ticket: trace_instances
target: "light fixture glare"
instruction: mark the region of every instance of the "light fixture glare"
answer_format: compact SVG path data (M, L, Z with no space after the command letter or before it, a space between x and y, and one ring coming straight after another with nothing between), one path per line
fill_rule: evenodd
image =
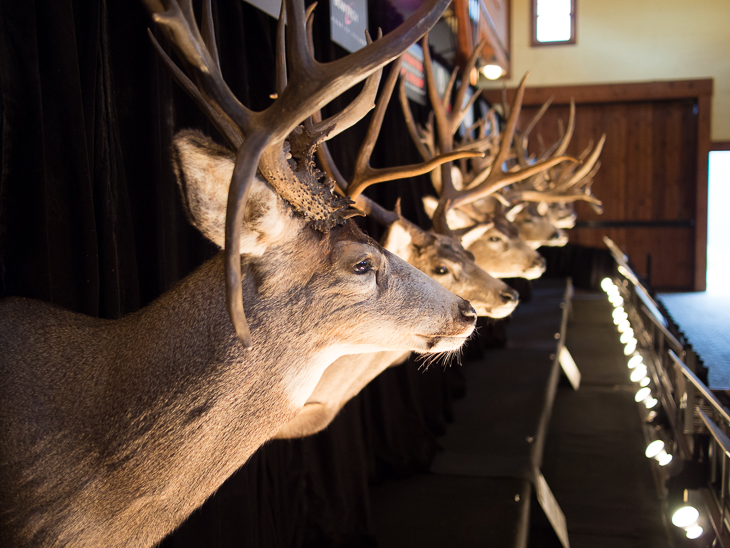
M631 354L636 350L637 344L637 339L633 338L629 340L624 349L624 354L627 356Z
M665 466L670 463L673 459L672 455L665 452L663 452L663 455L661 452L657 459L658 461L659 466Z
M640 382L643 378L647 377L648 370L646 366L642 364L636 367L632 372L629 379L633 382Z
M700 525L694 525L685 529L687 538L694 539L699 538L703 534L704 530Z
M647 458L655 458L664 448L665 443L661 440L655 440L648 445L645 454Z
M487 79L491 80L495 80L501 77L503 73L503 70L501 66L494 64L487 64L480 69L482 73Z
M699 511L692 506L683 506L674 512L671 519L672 523L676 526L682 528L688 528L694 525L699 518Z
M635 395L635 401L637 402L641 402L651 396L651 389L648 387L644 387L639 389Z

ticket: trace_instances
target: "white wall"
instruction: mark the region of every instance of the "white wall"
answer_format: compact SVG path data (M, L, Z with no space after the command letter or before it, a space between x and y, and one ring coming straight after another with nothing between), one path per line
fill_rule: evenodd
M527 70L531 71L527 86L542 86L708 78L714 78L711 136L712 140L730 141L730 0L577 0L577 45L530 47L530 0L511 0L512 15L511 38L512 78L506 85L513 88ZM501 82L488 87L502 87Z

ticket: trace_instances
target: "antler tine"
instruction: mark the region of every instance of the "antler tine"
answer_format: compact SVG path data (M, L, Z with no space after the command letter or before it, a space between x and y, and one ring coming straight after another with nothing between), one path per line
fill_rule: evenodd
M210 2L206 2L203 8L202 15L202 38L205 45L209 52L216 67L220 70L220 63L213 24L212 6Z
M179 69L162 48L150 30L148 28L148 35L154 47L162 60L170 71L173 78L206 114L229 144L236 150L243 143L243 134L231 123L230 119L212 105L200 92L194 83Z
M541 107L529 123L525 130L520 133L520 137L522 141L522 146L525 147L527 146L526 140L527 141L531 132L544 115L547 110L554 100L554 96L550 96L542 105Z
M365 195L360 195L354 198L355 205L362 213L372 217L375 221L386 227L400 218L399 202L398 202L396 211L390 212ZM317 149L317 156L321 166L325 173L335 181L338 190L342 195L346 195L348 184L337 167L332 157L326 142L321 142Z
M432 159L434 155L433 151L428 148L424 143L423 139L426 137L425 132L419 130L415 122L407 97L405 87L405 79L401 75L399 87L399 98L409 134L413 142L422 158L427 161Z
M483 49L486 43L486 39L480 42L470 56L462 72L462 79L459 85L455 99L451 117L451 125L452 123L451 133L455 134L462 121L465 114L471 107L481 94L482 90L480 89L473 94L468 104L463 106L464 100L469 84L470 75L475 66L479 55Z
M584 162L571 178L563 184L562 188L568 189L574 186L578 183L591 172L601 153L606 139L606 134L604 133L592 153Z
M282 94L288 83L287 76L286 49L286 2L282 1L280 9L279 18L277 23L276 38L276 99Z
M461 158L482 156L482 153L467 151L445 153L419 164L376 169L370 166L369 162L382 125L383 119L395 85L400 73L402 56L392 66L382 90L376 107L371 119L366 136L359 150L354 174L347 193L349 197L354 198L361 194L364 189L373 184L380 182L416 176L429 172L439 165Z
M442 103L446 108L450 103L451 99L451 95L458 75L458 67L456 67L452 70L449 81L445 89L444 94L442 101Z
M561 155L565 153L572 137L574 131L575 125L575 102L573 98L571 98L570 107L570 111L568 123L566 130L561 140L559 145L555 151L555 155Z
M523 78L516 92L510 107L510 114L501 137L500 147L489 171L485 170L476 177L468 190L456 194L452 201L452 207L458 207L494 193L508 185L530 177L564 161L576 161L568 156L553 157L516 171L506 173L502 171L502 166L509 157L526 85L527 72Z
M550 96L542 105L541 107L528 124L524 131L516 131L515 134L514 144L519 165L523 167L527 166L529 163L527 154L529 135L534 128L543 116L553 101L555 96Z
M454 237L454 233L448 225L446 215L451 206L451 200L449 199L440 198L438 205L432 217L432 228L436 233L452 237Z
M375 99L382 75L382 66L367 78L363 87L359 94L350 104L347 108L328 118L314 125L313 130L318 133L323 133L327 135L327 139L330 139L353 125L359 121L371 110L375 107ZM372 42L369 34L366 30L366 39L368 43ZM382 38L382 32L379 31L378 39Z

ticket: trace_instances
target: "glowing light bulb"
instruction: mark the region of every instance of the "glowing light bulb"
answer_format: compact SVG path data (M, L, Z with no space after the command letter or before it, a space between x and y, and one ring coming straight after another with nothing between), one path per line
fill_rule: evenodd
M623 344L627 344L630 339L634 338L634 332L632 328L628 328L627 330L623 332L620 338L620 342Z
M610 287L615 287L614 283L613 282L610 278L606 277L601 282L601 288L606 292L608 292Z
M649 377L647 376L640 380L639 383L641 387L644 387L649 385L651 381Z
M648 387L643 387L645 388L640 388L635 395L635 401L637 402L641 402L646 399L646 398L651 396L651 389Z
M672 523L676 526L682 528L687 528L695 524L699 518L699 513L697 509L691 506L684 506L675 511L671 519Z
M648 370L646 366L642 364L636 367L632 372L629 379L633 382L640 382L643 378L647 377Z
M633 338L629 340L624 349L624 354L627 356L631 354L636 350L637 344L637 339Z
M614 309L614 310L612 313L613 318L615 318L625 313L625 309L621 306Z
M631 324L630 323L627 319L620 322L617 327L619 332L622 333L626 332L627 330L631 328Z
M698 538L702 535L704 531L702 527L698 525L694 525L685 529L687 538L694 539Z
M491 80L495 80L501 77L503 73L503 70L501 66L494 64L488 64L481 68L481 72L487 79Z
M640 354L636 354L629 359L628 364L628 368L633 369L638 366L638 365L643 364L643 358Z
M629 315L624 312L623 314L620 314L615 317L614 318L614 325L618 325L622 322L628 320L628 316Z
M658 403L657 399L653 397L649 397L644 400L644 403L647 409L651 409L655 407Z
M657 459L659 466L665 466L670 463L673 459L673 455L666 453L666 451L662 451L657 457Z
M655 440L648 445L645 454L647 458L654 458L663 450L665 445L662 440Z

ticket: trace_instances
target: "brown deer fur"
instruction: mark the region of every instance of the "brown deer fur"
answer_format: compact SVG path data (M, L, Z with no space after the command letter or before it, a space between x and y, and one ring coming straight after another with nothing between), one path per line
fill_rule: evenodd
M91 318L33 300L16 298L0 300L0 545L11 547L71 546L80 547L151 547L178 525L224 481L301 409L328 365L344 354L390 350L433 352L457 349L473 330L476 315L468 303L379 246L350 221L326 234L317 233L295 216L268 185L258 180L250 194L242 240L243 295L252 336L252 348L242 350L225 308L223 255L219 254L144 309L116 321ZM196 148L195 139L184 139L177 156L181 177L220 177L225 170L209 168L222 160L213 147L195 149L211 160L191 166L183 149ZM185 197L196 226L219 223L202 202L194 206Z

